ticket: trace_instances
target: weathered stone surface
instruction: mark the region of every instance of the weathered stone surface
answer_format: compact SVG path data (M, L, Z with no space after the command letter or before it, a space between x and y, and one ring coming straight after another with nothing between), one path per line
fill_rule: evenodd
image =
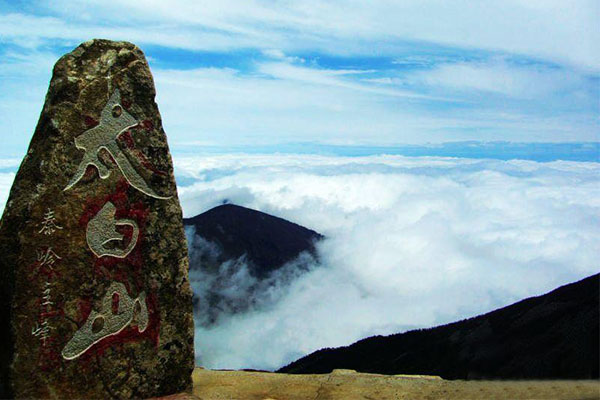
M171 160L157 105L152 77L143 53L131 43L93 40L79 46L56 63L43 110L29 148L15 179L0 225L0 308L2 344L0 348L0 397L47 398L142 398L162 396L191 389L191 375L194 365L192 299L187 274L187 250Z

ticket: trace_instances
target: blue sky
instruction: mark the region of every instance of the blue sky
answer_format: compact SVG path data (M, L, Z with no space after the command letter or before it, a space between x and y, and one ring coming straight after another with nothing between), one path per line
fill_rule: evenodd
M96 37L135 42L148 56L158 91L157 99L173 151L210 147L260 147L275 151L295 143L308 143L317 148L324 145L380 147L461 141L556 142L599 142L600 51L600 3L593 1L564 2L521 0L482 3L431 1L303 1L245 2L143 1L55 1L0 1L0 125L3 141L1 157L20 157L25 151L40 112L54 62L81 42Z

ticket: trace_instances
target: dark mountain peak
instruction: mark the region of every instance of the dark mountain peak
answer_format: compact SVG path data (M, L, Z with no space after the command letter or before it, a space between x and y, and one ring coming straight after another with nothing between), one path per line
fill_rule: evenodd
M190 279L194 292L194 304L197 321L203 326L212 326L220 317L247 311L250 308L258 309L274 302L286 291L273 289L283 288L294 279L318 265L318 257L314 244L324 237L316 232L280 218L262 212L231 204L223 204L192 218L184 219L188 239L190 266Z
M283 368L278 372L293 373L328 373L335 369L351 369L361 372L389 374L421 374L438 375L447 379L487 378L500 379L597 379L599 375L599 355L600 273L564 286L544 295L530 298L480 316L433 328L386 336L375 336L361 340L349 346L332 349L322 349L298 360Z
M259 277L263 277L295 258L303 251L307 251L316 256L314 242L323 238L319 233L283 219L255 210L232 204L222 204L192 218L184 219L184 226L195 226L195 234L217 245L221 253L219 261L239 258L244 255L251 266L253 274Z

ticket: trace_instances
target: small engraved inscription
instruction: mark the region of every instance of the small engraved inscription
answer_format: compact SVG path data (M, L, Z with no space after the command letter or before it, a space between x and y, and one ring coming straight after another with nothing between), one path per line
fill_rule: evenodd
M124 258L132 251L136 244L139 234L139 228L135 221L128 219L115 220L116 207L109 200L103 207L90 221L87 226L86 233L86 238L88 245L97 257L110 256L120 258ZM123 240L124 236L116 230L116 226L125 226L127 225L133 227L133 235L125 249L107 246L110 242Z
M41 223L41 228L37 233L42 233L46 235L51 235L57 230L61 230L64 228L57 224L56 218L53 210L48 208Z
M75 359L83 354L95 344L108 337L119 333L132 322L135 313L137 316L137 328L140 333L144 332L148 326L149 318L146 303L146 297L145 292L141 292L138 297L134 300L130 297L123 283L117 282L113 282L102 299L102 305L99 312L92 310L83 326L77 331L66 345L62 351L63 358L69 360ZM115 293L118 297L118 306L113 310L113 300Z
M35 326L31 330L31 334L34 336L39 337L42 347L46 347L50 338L50 331L54 328L49 324L48 317L51 313L50 310L55 303L51 300L51 288L50 284L47 280L44 284L44 288L42 296L41 308L41 312L40 316L41 322L36 322Z
M51 246L43 245L36 249L32 255L35 255L35 262L31 265L36 276L46 278L42 282L42 293L39 299L39 311L36 319L31 328L31 335L39 339L40 343L38 355L38 365L43 371L53 367L53 360L57 359L58 355L55 351L54 344L56 339L52 332L56 328L51 324L52 319L60 315L61 310L56 308L55 301L52 296L52 286L51 279L59 275L57 268L59 263L62 259ZM64 228L58 224L56 216L54 212L51 208L47 208L42 220L35 229L37 233L46 236L50 236L58 230L62 230Z
M109 153L128 182L135 188L146 195L159 199L167 199L171 197L164 197L159 195L152 190L131 164L117 143L116 138L129 129L137 125L138 121L119 104L121 100L119 92L117 88L111 96L102 111L100 121L98 125L84 132L75 138L75 144L77 148L85 151L83 158L79 165L75 174L64 190L70 189L82 178L88 165L95 165L101 179L106 179L111 172L98 158L99 151L103 149Z
M50 272L54 270L54 264L62 258L54 252L50 246L42 250L36 250L37 256L37 266L40 268L44 268Z

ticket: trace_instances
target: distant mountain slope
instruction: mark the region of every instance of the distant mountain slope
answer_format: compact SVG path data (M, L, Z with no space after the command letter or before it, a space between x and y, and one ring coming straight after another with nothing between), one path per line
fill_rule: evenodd
M297 257L303 250L315 255L314 242L324 237L319 233L283 219L262 212L231 204L225 204L212 209L192 218L184 219L184 226L195 226L195 234L218 246L219 250L218 262L239 258L244 255L251 264L251 273L258 277L264 277L281 266ZM199 267L192 263L191 268Z
M226 204L214 208L192 218L184 219L184 223L188 242L190 265L189 275L194 293L195 322L205 327L213 326L221 318L275 304L286 292L287 286L298 277L318 264L315 242L323 238L320 234L289 221L254 210L231 204Z
M599 378L599 326L600 300L599 295L600 273L577 282L563 286L545 295L530 298L481 316L430 329L413 331L384 337L376 336L362 340L347 347L320 350L296 361L278 371L288 373L328 373L335 369L352 369L362 372L390 374L421 374L438 375L447 379L476 379L483 378L502 379L541 378L568 379Z

